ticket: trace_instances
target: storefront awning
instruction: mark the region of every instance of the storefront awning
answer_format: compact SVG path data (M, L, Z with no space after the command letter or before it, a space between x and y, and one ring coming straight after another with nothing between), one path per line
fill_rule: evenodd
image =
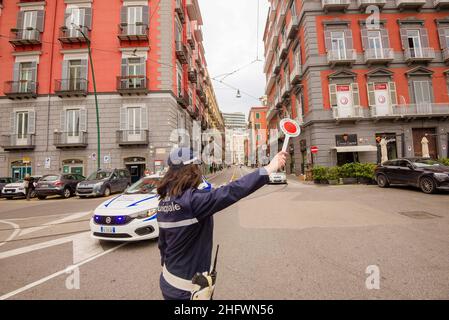
M377 146L365 145L363 146L351 146L337 147L333 148L338 152L336 153L355 152L377 152Z

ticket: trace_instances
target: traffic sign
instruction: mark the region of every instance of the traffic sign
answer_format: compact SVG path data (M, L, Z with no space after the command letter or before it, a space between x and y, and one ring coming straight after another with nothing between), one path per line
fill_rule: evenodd
M284 152L286 152L288 146L289 140L292 137L297 137L300 135L301 131L299 123L297 121L287 118L283 119L282 119L280 123L280 127L282 131L285 135L286 136L284 142L282 150Z
M311 153L313 154L317 154L319 149L318 148L317 146L312 146L311 149Z

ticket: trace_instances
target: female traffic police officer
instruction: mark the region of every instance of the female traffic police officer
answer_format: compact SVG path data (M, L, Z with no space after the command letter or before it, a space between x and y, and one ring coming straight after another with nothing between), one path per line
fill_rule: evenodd
M203 299L210 299L213 292L212 282L205 291L191 280L197 275L203 274L210 280L209 274L211 266L213 231L213 215L254 192L269 182L269 174L276 171L285 165L287 153L281 152L276 155L268 166L259 169L221 188L212 190L200 190L196 188L203 182L202 174L196 158L195 158L191 149L181 148L173 151L170 155L168 160L169 168L157 190L161 200L158 208L159 240L159 246L163 271L160 278L160 285L164 299L187 300L192 298Z

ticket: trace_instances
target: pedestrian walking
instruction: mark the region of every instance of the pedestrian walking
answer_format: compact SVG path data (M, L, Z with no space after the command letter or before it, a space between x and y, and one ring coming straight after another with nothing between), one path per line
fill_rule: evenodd
M30 201L32 190L34 189L33 180L29 174L26 174L25 178L24 179L24 185L26 197L27 202L28 201Z
M158 207L159 241L159 247L161 254L162 273L160 277L160 286L164 299L169 300L211 299L215 287L216 273L211 270L213 229L213 215L226 208L254 192L269 182L269 174L285 166L287 152L280 152L274 157L270 164L251 173L221 188L209 190L198 190L198 186L203 182L202 173L192 150L184 148L174 150L168 158L169 170L162 180L157 190L161 200Z

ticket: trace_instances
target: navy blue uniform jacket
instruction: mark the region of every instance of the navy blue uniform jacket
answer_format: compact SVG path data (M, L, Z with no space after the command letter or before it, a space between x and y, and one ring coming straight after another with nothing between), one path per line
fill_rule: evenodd
M222 187L208 191L204 190L192 189L188 190L178 197L171 199L165 199L160 202L158 211L159 237L159 247L161 254L161 265L165 265L169 272L181 278L190 280L198 272L202 273L211 271L213 236L213 215L252 193L268 183L269 179L266 169L262 168ZM182 299L190 299L190 293L173 288L161 277L161 288L165 298Z

